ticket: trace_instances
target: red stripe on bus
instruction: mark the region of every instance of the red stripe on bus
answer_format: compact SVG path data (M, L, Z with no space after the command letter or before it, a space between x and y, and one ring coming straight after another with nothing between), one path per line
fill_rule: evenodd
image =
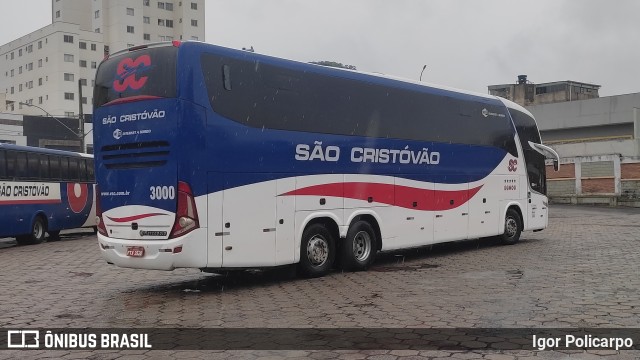
M318 185L306 187L282 194L282 196L289 196L293 195L304 196L323 196L340 197L368 201L370 197L372 202L381 203L411 209L427 211L437 211L454 209L468 202L482 187L482 185L468 190L433 190L390 184L355 182L348 183L337 183Z
M146 218L158 216L163 216L168 214L156 213L150 213L148 214L143 214L126 217L120 218L114 218L107 216L108 219L114 222L120 223L129 222Z
M162 98L158 96L144 95L137 95L139 96L134 96L123 98L119 98L102 105L103 106L107 106L125 103L132 102L147 100L151 100L160 99Z

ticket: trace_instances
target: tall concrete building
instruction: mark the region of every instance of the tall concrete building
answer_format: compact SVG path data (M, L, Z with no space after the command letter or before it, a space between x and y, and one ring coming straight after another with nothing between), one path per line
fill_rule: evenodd
M0 112L29 115L46 115L45 112L57 117L77 117L82 101L84 114L91 113L92 88L97 66L106 54L136 45L155 42L177 40L205 40L204 0L168 1L136 0L52 0L52 24L0 46L0 94L5 93L4 100L0 105ZM82 97L79 96L79 81L82 88Z

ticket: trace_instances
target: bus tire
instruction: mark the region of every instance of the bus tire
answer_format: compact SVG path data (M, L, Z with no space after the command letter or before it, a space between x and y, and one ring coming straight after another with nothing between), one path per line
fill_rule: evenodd
M301 243L301 248L300 261L298 265L298 269L301 274L306 277L318 277L323 276L331 270L335 259L335 242L334 237L328 229L322 224L316 223L308 226L303 233Z
M500 237L501 243L508 245L512 245L518 242L523 228L522 220L519 215L517 211L512 208L509 208L506 213L505 220L505 224L504 233Z
M49 230L48 233L49 235L48 240L51 241L55 241L60 240L60 231L53 231Z
M41 216L36 216L33 223L31 227L31 233L28 235L20 236L16 238L18 244L23 245L29 245L38 244L43 242L45 238L45 233L47 232L46 228L46 224L44 220Z
M340 261L343 269L349 271L359 271L366 270L373 262L375 258L377 249L377 241L374 229L367 221L360 220L351 225L348 231L345 239L341 246Z

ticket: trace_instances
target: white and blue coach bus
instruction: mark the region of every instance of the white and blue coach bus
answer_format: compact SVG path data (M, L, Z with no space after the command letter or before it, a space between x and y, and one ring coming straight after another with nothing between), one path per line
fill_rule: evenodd
M47 232L51 240L57 240L61 230L95 226L94 185L94 163L92 155L57 150L6 144L0 144L0 237L16 237L18 244L35 244L43 242Z
M112 55L99 66L94 93L94 135L97 170L99 247L107 262L123 267L170 270L183 267L214 271L297 264L303 275L320 276L338 266L347 270L365 270L374 260L377 252L472 238L499 236L509 245L518 241L522 230L543 230L548 224L544 153L558 160L556 152L542 144L536 123L529 111L507 100L363 73L297 62L196 42L177 42L135 47Z

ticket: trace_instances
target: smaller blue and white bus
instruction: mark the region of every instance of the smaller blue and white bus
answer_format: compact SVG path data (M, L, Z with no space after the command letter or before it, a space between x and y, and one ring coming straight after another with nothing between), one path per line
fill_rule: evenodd
M92 155L57 150L5 144L0 144L0 237L16 237L18 244L35 244L43 242L47 232L50 240L57 240L61 230L85 227L95 227L95 182L94 163Z

